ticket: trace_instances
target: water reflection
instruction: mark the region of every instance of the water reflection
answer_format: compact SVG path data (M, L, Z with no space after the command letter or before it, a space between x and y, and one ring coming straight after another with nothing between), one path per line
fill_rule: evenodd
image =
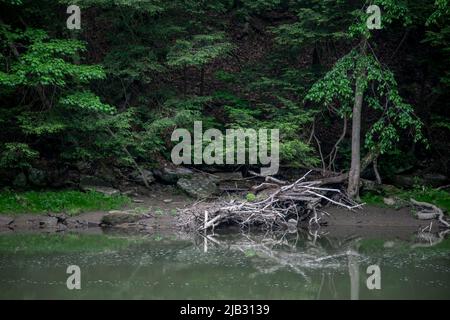
M447 233L435 235L424 233L412 234L409 241L395 239L395 235L389 238L355 236L351 234L337 236L317 231L279 234L275 233L220 233L205 235L181 235L165 237L157 235L40 235L0 235L0 298L53 298L74 299L116 298L135 299L139 298L162 299L168 298L185 299L317 299L450 298L450 245ZM80 265L82 272L82 291L68 291L65 285L66 267L71 264ZM379 265L381 272L381 290L369 290L366 285L369 265Z

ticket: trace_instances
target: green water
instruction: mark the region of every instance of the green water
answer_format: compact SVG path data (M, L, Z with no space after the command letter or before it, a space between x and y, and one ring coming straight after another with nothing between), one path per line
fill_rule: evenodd
M406 240L388 240L360 237L327 235L319 237L306 233L281 235L243 234L217 234L207 241L201 236L182 237L178 236L103 235L8 234L0 235L0 299L199 299L402 299L409 298L432 299L450 299L450 240L422 239L422 244L438 243L430 247L413 247L419 241L415 235ZM78 265L81 270L81 290L69 290L66 285L67 274L66 270L69 265ZM368 290L366 282L369 276L366 272L369 265L378 265L381 272L380 289Z

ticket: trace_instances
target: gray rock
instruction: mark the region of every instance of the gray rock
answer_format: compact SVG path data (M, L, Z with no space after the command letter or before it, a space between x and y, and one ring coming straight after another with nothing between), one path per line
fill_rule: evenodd
M86 185L81 188L85 191L93 191L101 193L107 196L113 196L121 194L119 193L121 192L117 189L111 188L112 187L93 186Z
M144 216L140 214L132 213L125 211L111 211L111 212L102 217L101 224L107 226L115 226L122 225L128 223L133 223L138 221L144 218Z
M56 217L52 217L48 216L49 217L40 217L39 222L39 227L42 228L56 228L58 224L58 220Z
M158 178L162 181L169 184L177 184L178 180L182 178L188 178L190 177L194 174L192 170L186 168L180 167L174 168L162 167L164 168L154 169L153 172L154 176Z
M396 200L394 198L388 197L387 198L383 198L384 205L385 204L390 206L394 206L396 204Z
M136 170L137 171L132 172L130 176L131 179L137 183L141 185L145 185L144 181L140 172ZM148 170L143 169L144 176L148 183L150 184L154 182L155 180L155 178L152 172Z
M178 187L191 196L197 198L207 198L213 195L218 193L218 188L216 184L209 177L204 175L197 174L187 178L180 178L177 183Z
M30 183L36 186L45 186L47 183L47 175L45 172L45 171L35 168L31 168L28 173L28 178Z
M13 180L13 186L20 188L22 188L26 186L27 184L27 179L24 173L22 172L21 171Z
M88 222L84 220L80 220L75 218L69 218L65 220L65 225L70 229L83 228L88 226Z

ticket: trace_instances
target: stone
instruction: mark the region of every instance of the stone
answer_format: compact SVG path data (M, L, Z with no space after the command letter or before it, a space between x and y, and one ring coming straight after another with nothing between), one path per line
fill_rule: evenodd
M55 217L49 217L51 216L45 217L46 216L39 218L39 227L42 228L56 228L58 224L58 219Z
M88 222L83 220L81 220L74 218L69 218L65 220L64 224L68 227L66 228L73 229L86 227L88 226Z
M208 177L204 175L197 174L187 178L180 178L177 183L177 186L189 195L196 198L208 198L215 194L219 192L217 185Z
M164 199L163 202L166 203L170 203L174 200L170 199Z
M141 185L145 186L145 184L141 174L137 169L130 174L130 178L135 182ZM148 183L149 184L153 183L156 180L153 173L150 171L145 169L141 170L143 171L144 176Z
M45 186L47 183L47 177L46 173L42 170L35 168L31 168L28 172L28 179L31 184L35 186Z
M394 198L388 197L387 198L383 198L384 205L385 204L390 206L394 206L396 204L396 200Z
M393 248L395 246L395 242L393 241L386 241L383 246L385 247L383 248Z
M191 177L194 173L192 170L182 167L171 168L167 167L163 167L158 169L154 169L153 172L154 176L160 180L165 183L174 185L177 184L178 180L182 178L186 178Z
M130 223L134 223L142 219L143 219L144 216L140 214L132 213L125 211L109 211L111 212L103 216L101 220L101 224L107 226L117 226L123 224Z
M87 185L83 187L84 192L85 191L93 191L101 193L107 196L115 196L120 194L120 190L109 187L95 186L89 186Z
M82 175L80 178L80 188L84 191L95 191L103 194L108 196L112 196L120 194L120 192L118 189L112 188L111 184L100 178L94 176Z

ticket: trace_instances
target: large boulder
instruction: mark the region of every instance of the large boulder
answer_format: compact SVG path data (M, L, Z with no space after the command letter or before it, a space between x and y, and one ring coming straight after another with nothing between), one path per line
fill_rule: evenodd
M145 183L141 173L137 170L134 170L130 175L131 180L132 180L136 183L145 186ZM147 182L149 184L153 183L155 180L155 178L153 174L150 170L143 169L142 171Z
M110 211L109 213L103 216L101 220L101 224L105 226L117 226L126 223L134 223L146 217L144 215L132 212L124 211Z
M46 229L49 228L56 228L58 224L58 219L55 217L48 216L44 216L39 219L39 227L42 228Z
M177 182L178 187L189 195L196 198L208 198L215 194L217 194L219 190L215 182L209 177L205 175L197 174L186 178L180 178Z
M163 168L154 169L153 172L154 176L160 180L164 183L170 184L174 185L177 184L178 180L182 178L187 178L191 177L194 173L192 170L182 167L177 167L173 168L167 167L161 167Z

